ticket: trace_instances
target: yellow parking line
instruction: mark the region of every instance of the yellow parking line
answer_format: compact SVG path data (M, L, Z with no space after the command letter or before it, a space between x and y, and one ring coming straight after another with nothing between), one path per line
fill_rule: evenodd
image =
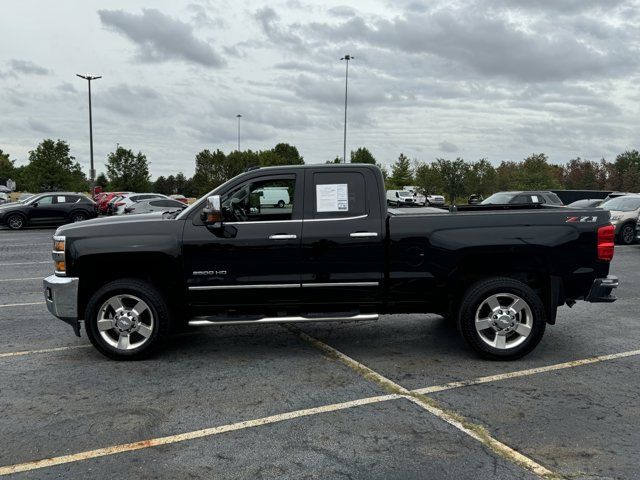
M60 347L43 349L22 351L8 352L0 353L0 358L3 358L21 356L35 354L50 353L71 350L91 347L90 343L85 345L77 345Z
M44 302L32 302L28 303L24 303L4 304L0 304L0 308L14 307L23 306L42 305L46 303Z
M452 382L444 385L427 387L414 390L413 393L426 394L444 391L452 389L516 378L560 370L598 363L606 361L636 356L640 355L640 350L634 350L619 353L602 355L546 366L482 377L474 379Z
M0 467L0 475L4 475L22 472L106 456L190 440L217 435L228 432L250 428L323 413L331 412L401 398L399 395L383 395L385 396L370 397L356 400L289 412L237 423L187 432L180 434L150 439L137 442L123 444L72 454L54 457L36 461Z

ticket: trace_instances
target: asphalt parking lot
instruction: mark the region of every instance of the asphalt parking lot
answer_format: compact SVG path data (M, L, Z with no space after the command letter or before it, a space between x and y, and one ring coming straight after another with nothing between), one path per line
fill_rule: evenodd
M364 323L305 325L300 329L279 326L247 327L212 327L176 336L162 356L142 362L122 363L107 360L68 327L48 314L41 294L41 278L51 273L51 229L0 230L0 456L0 473L16 478L445 478L457 479L596 478L640 478L640 246L617 247L611 271L621 279L615 304L584 304L560 308L557 325L549 327L541 345L525 359L508 364L477 359L447 322L438 316L395 315Z

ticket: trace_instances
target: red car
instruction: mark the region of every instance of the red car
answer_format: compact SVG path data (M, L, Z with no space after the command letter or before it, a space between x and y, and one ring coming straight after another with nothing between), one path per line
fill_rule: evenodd
M106 214L108 211L108 204L115 196L119 196L131 192L104 192L98 201L96 199L97 205L98 213Z

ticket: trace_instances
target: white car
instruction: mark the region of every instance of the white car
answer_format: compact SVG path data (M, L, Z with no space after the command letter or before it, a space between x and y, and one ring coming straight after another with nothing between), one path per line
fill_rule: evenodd
M9 198L7 194L3 192L0 192L0 205L9 202Z
M265 188L258 189L253 192L260 195L260 206L272 206L282 208L290 204L290 198L288 189L285 187L263 187Z
M124 211L135 203L144 200L148 200L156 198L168 199L167 195L152 193L129 193L131 194L126 194L117 199L116 203L114 203L114 215L121 215L127 212Z
M386 194L387 196L387 204L394 206L413 206L418 204L415 200L413 193L409 191L405 190L387 190Z
M427 195L426 198L426 205L444 205L445 203L445 197L441 195Z

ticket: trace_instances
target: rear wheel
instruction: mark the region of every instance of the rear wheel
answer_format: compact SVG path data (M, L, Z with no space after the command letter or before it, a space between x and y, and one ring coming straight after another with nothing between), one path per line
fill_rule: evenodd
M285 204L284 200L280 200L277 205L280 208L284 208Z
M634 243L636 234L635 230L635 226L631 223L627 223L621 227L618 237L619 243L626 245L630 245Z
M538 294L524 283L510 278L496 277L480 281L470 287L463 296L458 315L458 327L464 339L477 353L486 358L497 360L514 360L531 352L541 340L546 326L546 319L544 305Z
M18 214L13 214L8 217L6 221L7 224L10 229L17 230L24 228L26 226L26 222L23 216Z
M85 320L87 335L94 346L104 355L115 360L136 360L146 358L161 349L169 335L171 319L169 307L162 294L151 284L143 280L130 278L113 281L103 286L92 296L87 305Z

